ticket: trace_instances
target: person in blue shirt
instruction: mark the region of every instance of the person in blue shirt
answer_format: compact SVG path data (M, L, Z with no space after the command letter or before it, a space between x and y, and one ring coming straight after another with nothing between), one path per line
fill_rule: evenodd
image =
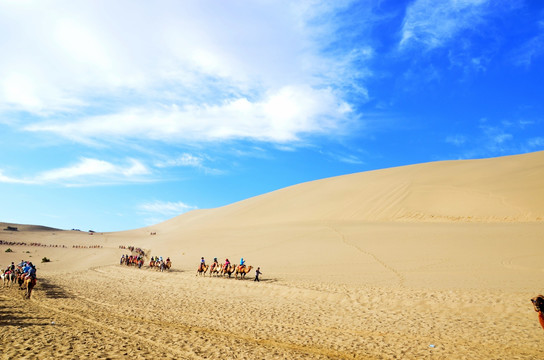
M245 268L245 260L242 258L241 257L240 264L240 268Z
M36 269L34 265L32 265L28 272L27 276L25 277L29 278L34 279L36 278Z

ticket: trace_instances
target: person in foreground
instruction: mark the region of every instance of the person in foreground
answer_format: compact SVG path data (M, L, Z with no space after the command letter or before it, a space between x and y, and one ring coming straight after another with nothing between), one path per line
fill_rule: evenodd
M539 322L543 329L544 329L544 316L542 312L544 311L544 297L543 295L539 295L537 296L532 298L531 301L533 303L534 309L538 314L538 316Z

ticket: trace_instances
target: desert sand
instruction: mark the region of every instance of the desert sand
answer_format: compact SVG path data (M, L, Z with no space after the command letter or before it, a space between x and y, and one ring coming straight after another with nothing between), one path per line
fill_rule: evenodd
M300 184L220 208L193 211L153 226L122 232L92 234L34 226L1 223L0 240L13 243L0 246L0 266L29 259L37 265L38 281L30 300L22 300L22 292L15 286L0 288L0 358L5 359L208 359L544 359L544 336L529 298L544 292L544 152L490 159L435 162L347 175ZM261 282L254 282L254 269L245 280L195 275L199 260L203 255L209 264L214 257L236 263L244 256L248 264L262 269ZM147 254L172 258L172 270L164 272L119 265L120 256L131 251L118 248L129 244L146 250ZM17 231L1 230L16 225ZM43 256L52 262L41 263Z

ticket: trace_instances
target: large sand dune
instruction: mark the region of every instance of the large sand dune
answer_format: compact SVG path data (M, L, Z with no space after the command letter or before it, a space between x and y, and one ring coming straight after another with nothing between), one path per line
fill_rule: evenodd
M0 348L2 358L217 358L354 358L541 359L544 337L529 299L544 290L542 278L544 267L544 152L490 159L436 162L348 175L296 185L220 208L193 211L153 226L123 232L94 234L18 225L18 231L0 231L0 240L27 245L0 245L0 266L27 258L38 264L39 281L32 300L21 302L18 289L3 289L0 293ZM200 257L237 262L243 256L252 266L260 266L264 274L262 283L194 276ZM127 252L118 245L136 245L153 255L170 256L174 264L171 272L161 273L146 269L139 270L118 265L120 255ZM49 263L39 263L42 256L53 260ZM14 334L21 334L13 344ZM35 242L46 246L29 246Z

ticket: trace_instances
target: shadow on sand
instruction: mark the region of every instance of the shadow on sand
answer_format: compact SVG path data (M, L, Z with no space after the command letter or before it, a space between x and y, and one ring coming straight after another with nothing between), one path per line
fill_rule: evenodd
M24 308L24 302L16 300L16 301L0 298L0 329L8 330L10 326L17 327L20 331L21 328L39 325L49 325L48 318L42 317L29 316L27 312Z
M45 297L56 299L69 298L75 298L75 296L71 294L66 291L61 287L51 282L45 278L40 278L36 289L43 291L45 293Z

